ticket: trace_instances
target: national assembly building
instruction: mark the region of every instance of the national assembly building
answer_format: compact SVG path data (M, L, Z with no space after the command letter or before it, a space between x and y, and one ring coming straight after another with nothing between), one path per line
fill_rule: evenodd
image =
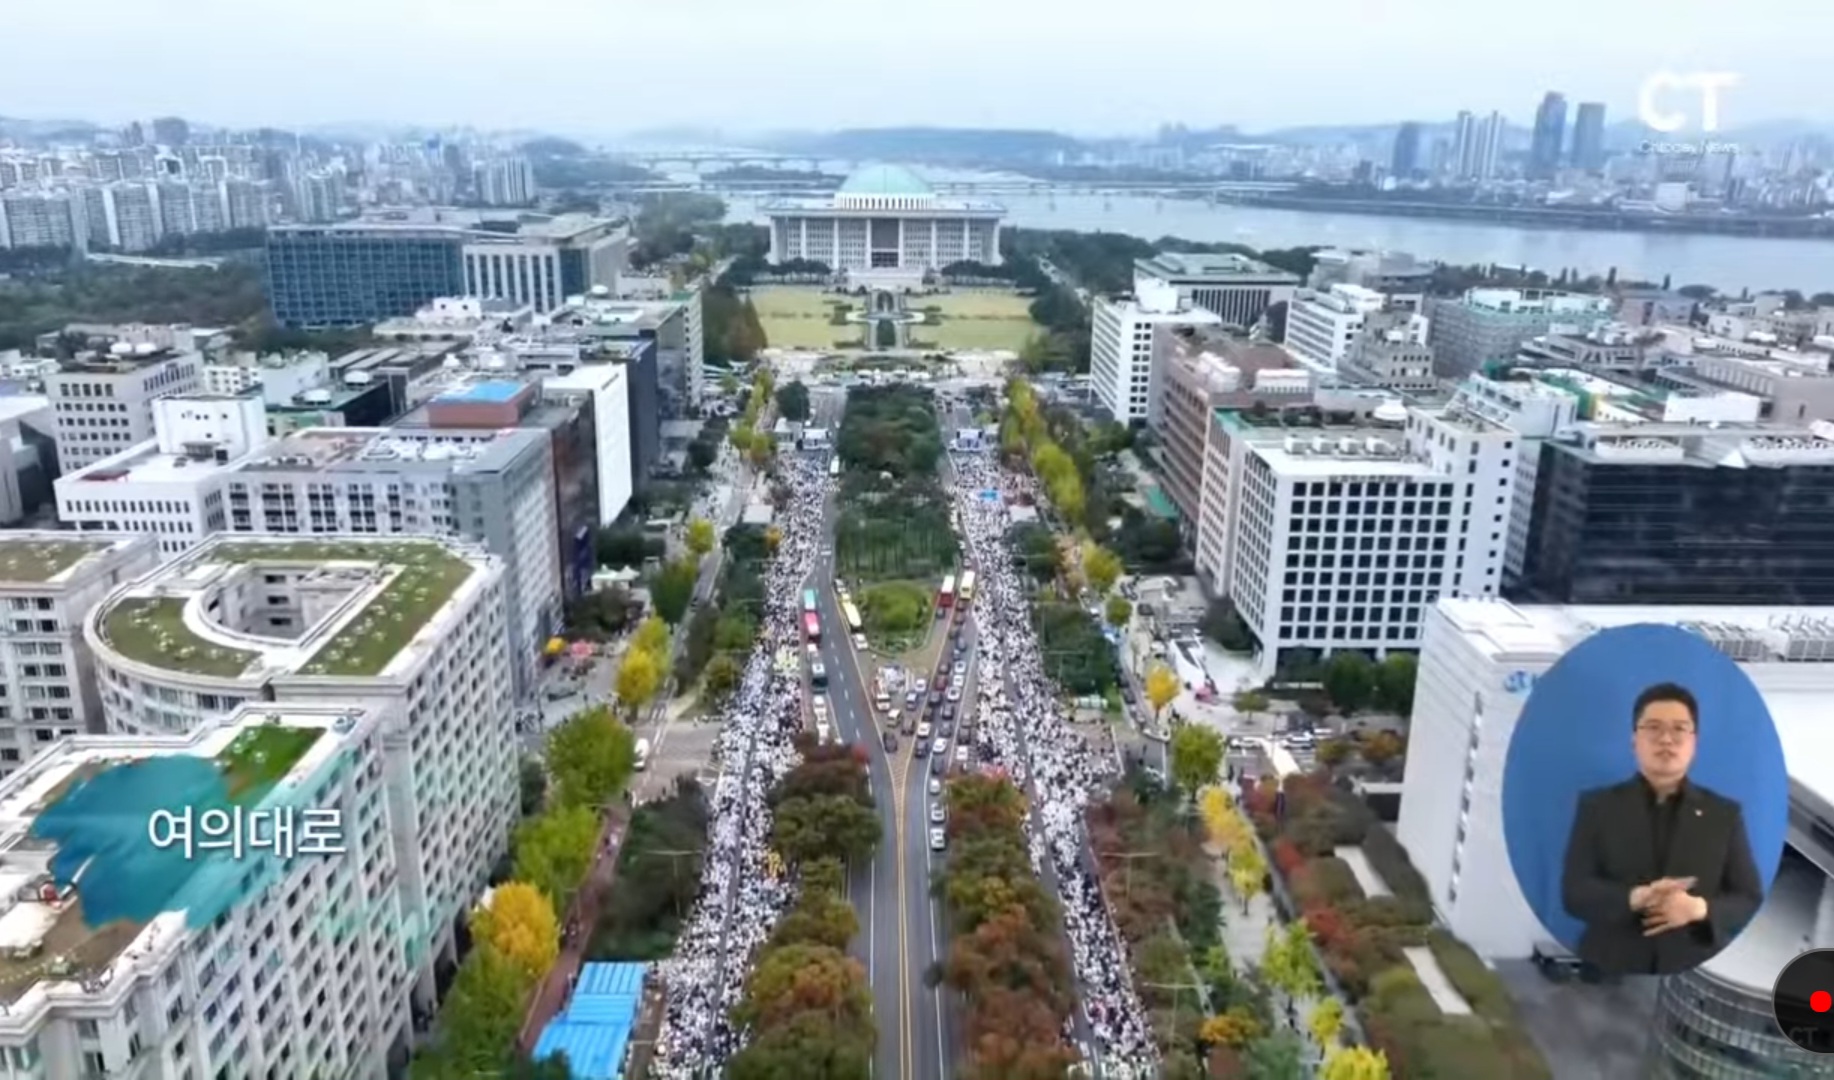
M781 198L762 205L770 224L770 262L781 263L799 259L822 263L854 284L881 287L920 284L925 274L965 260L994 266L1000 262L999 236L1004 207L990 202L940 198L930 186L907 169L896 166L870 166L855 173L829 198Z

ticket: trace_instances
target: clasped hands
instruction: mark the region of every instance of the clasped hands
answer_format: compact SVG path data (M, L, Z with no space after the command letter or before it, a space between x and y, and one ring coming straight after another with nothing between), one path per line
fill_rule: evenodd
M1694 877L1660 879L1632 889L1629 899L1630 907L1643 918L1644 937L1653 937L1704 920L1708 911L1707 900L1687 892L1697 883Z

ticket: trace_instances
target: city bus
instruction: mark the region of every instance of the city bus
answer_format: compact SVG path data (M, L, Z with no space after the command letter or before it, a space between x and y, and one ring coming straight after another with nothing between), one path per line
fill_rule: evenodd
M972 570L962 572L958 593L961 601L967 603L972 601L976 576Z
M863 633L863 624L858 609L850 600L842 604L842 612L850 634L857 634Z
M951 574L945 576L940 588L937 601L939 615L943 613L953 605L955 590L955 576Z
M813 611L804 613L803 621L805 633L807 640L812 642L819 641L821 637L821 629L818 615Z
M840 462L837 455L831 459L828 470L828 474L831 478L838 477L840 470Z
M802 594L802 609L804 613L812 613L818 611L818 600L816 591L813 589L805 589Z

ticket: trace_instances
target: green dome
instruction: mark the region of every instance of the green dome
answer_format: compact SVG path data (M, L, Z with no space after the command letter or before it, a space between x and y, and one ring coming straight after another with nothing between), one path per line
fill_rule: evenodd
M838 190L842 194L876 196L928 196L933 194L933 189L907 168L894 165L877 165L864 168L852 174Z

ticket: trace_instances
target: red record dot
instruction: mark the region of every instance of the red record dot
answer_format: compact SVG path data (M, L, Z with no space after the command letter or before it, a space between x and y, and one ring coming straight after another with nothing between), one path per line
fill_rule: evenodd
M1817 1013L1826 1013L1834 1008L1834 995L1825 990L1816 990L1810 996L1810 1008Z

